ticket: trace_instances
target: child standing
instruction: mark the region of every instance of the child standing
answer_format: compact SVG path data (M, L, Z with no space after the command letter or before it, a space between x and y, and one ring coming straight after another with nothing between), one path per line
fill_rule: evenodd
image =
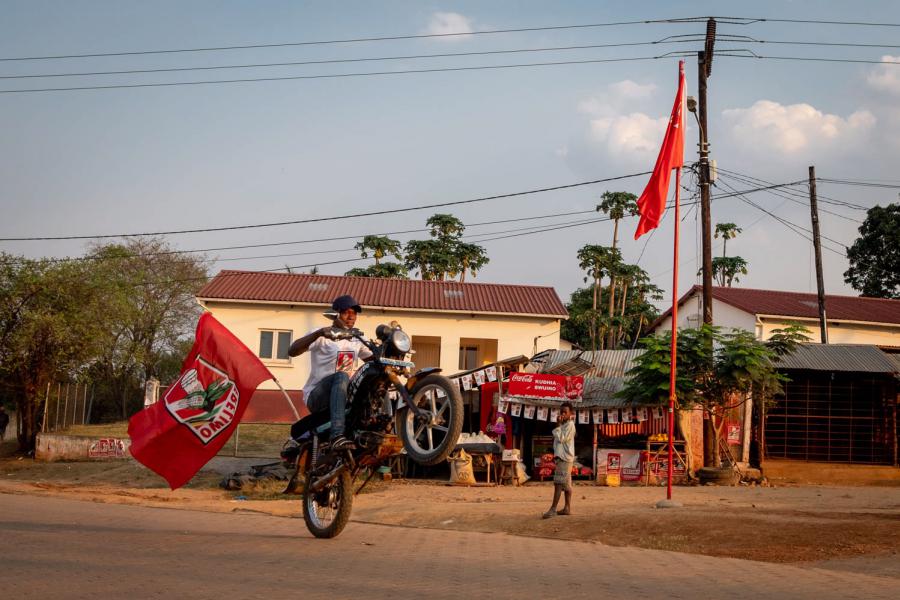
M564 402L561 407L558 419L559 424L553 431L554 459L556 463L554 474L554 495L551 507L542 517L546 519L558 515L571 515L572 480L571 472L575 458L574 446L575 428L572 403ZM565 502L562 510L556 510L560 497L564 492Z

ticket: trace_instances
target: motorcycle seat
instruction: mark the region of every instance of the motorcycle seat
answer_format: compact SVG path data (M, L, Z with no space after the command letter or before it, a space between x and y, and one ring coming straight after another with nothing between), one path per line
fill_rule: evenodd
M330 421L330 416L328 411L323 411L316 413L311 413L293 424L291 428L291 435L294 439L298 439L305 434L309 433Z

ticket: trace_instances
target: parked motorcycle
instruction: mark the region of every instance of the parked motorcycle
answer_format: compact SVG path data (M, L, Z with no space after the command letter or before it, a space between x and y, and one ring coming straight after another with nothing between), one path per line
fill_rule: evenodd
M411 352L411 339L395 321L389 325L378 325L375 340L368 340L359 329L332 329L331 339L358 339L373 353L372 359L361 366L350 378L345 436L354 442L355 448L336 451L331 449L329 442L330 421L327 411L309 415L292 427L292 435L301 443L294 454L295 473L287 490L297 489L303 479L303 515L307 528L316 538L336 537L347 524L351 512L353 496L364 488L381 466L405 449L408 458L421 465L433 465L445 460L456 445L462 427L463 405L458 387L440 373L440 368L427 368L414 372L415 364L406 359ZM370 469L369 476L355 492L352 486L363 469Z

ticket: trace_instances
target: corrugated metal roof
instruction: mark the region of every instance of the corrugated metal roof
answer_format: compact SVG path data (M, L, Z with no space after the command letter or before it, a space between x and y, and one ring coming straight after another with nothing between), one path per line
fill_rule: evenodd
M552 352L545 360L541 372L550 373L556 367L572 361L577 358L592 365L589 371L585 373L585 377L623 377L634 365L634 360L643 353L644 349L629 349L625 350L578 351L574 350Z
M804 370L894 374L900 372L900 364L876 346L847 344L802 344L792 353L780 358L777 364L779 369L792 370Z
M363 307L387 307L391 308L548 316L567 319L568 312L553 287L475 283L460 283L453 281L427 281L320 275L273 273L224 270L197 293L197 298L270 302L291 302L329 306L334 298L344 294L351 294Z
M818 318L818 299L816 294L810 293L731 287L713 287L713 298L754 315L769 315L802 318ZM825 295L828 321L854 321L874 323L900 324L900 300L838 295ZM691 296L702 292L701 286L695 286L678 301L680 306ZM671 309L667 309L651 326L651 330L670 314Z
M576 405L576 408L598 407L605 408L619 408L631 405L626 401L614 395L624 387L626 373L635 365L635 359L643 353L644 349L634 349L630 350L606 350L590 352L574 351L558 351L546 353L541 369L542 373L553 373L560 367L564 368L578 361L584 361L588 366L588 370L584 373L585 383L582 402Z

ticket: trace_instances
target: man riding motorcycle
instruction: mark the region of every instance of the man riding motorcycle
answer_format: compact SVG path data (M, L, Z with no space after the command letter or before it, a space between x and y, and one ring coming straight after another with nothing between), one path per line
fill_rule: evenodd
M351 295L343 295L333 300L332 309L337 314L331 326L316 329L293 342L289 349L288 356L295 357L309 351L311 367L309 377L303 389L303 393L308 409L313 413L329 411L331 424L331 447L338 450L352 447L353 443L344 436L345 416L348 398L347 392L351 374L357 358L366 361L372 359L372 352L356 339L334 339L334 331L352 329L362 308ZM282 453L290 455L296 446L294 439L298 437L292 426L292 436Z

